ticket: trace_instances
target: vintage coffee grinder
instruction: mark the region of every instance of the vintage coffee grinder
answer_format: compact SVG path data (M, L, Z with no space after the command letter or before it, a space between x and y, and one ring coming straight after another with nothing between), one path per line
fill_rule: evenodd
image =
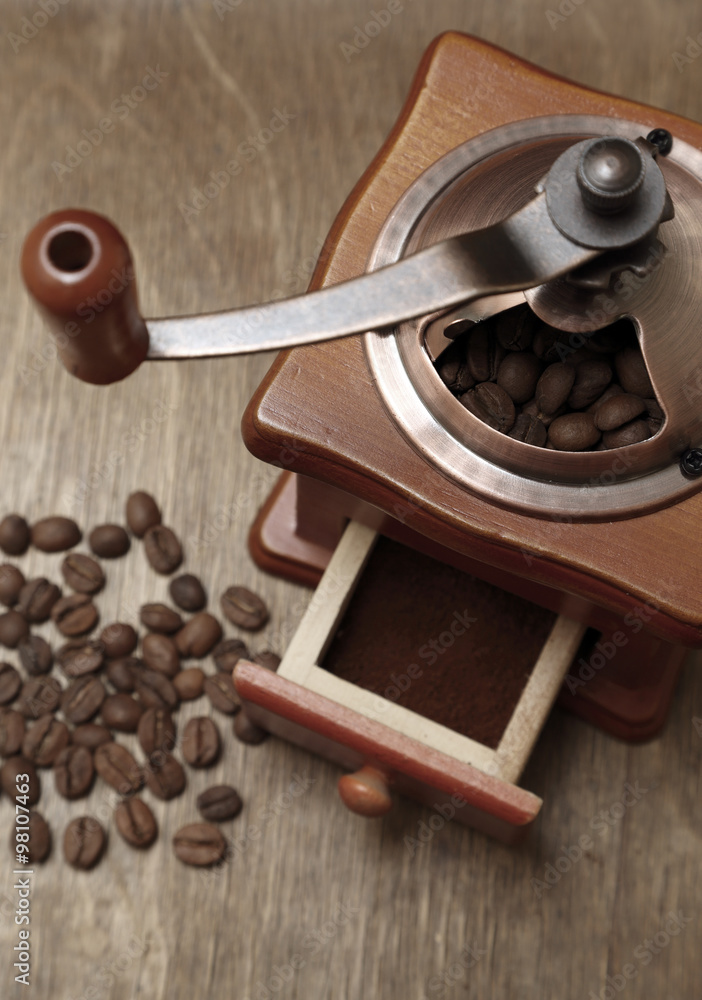
M237 665L234 681L251 718L272 731L303 744L355 771L339 780L341 796L354 811L377 816L389 808L392 787L512 841L536 816L542 800L515 785L554 699L621 738L644 739L662 726L685 648L702 646L702 337L702 126L671 114L581 88L468 36L451 33L437 39L424 56L405 107L381 151L349 197L331 230L308 296L254 308L194 317L145 321L139 316L133 282L117 292L89 328L75 308L104 289L112 268L131 263L126 243L108 221L84 211L59 212L40 222L27 239L22 262L24 279L55 333L67 369L87 381L104 384L126 376L145 358L182 358L283 348L243 417L243 438L256 456L288 467L251 531L252 553L264 568L319 587L276 675L250 662ZM378 532L557 615L497 745L490 747L335 675L320 664L370 556ZM441 382L434 363L456 333L524 302L576 350L596 331L626 317L633 324L663 420L653 437L607 451L553 450L510 438L469 413ZM598 632L603 662L581 656L588 627Z

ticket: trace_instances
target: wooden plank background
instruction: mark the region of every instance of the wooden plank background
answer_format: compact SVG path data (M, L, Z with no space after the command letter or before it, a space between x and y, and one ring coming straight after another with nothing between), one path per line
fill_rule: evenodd
M215 597L230 582L242 582L264 593L273 610L270 625L252 646L283 649L304 609L309 592L266 577L253 566L246 549L247 526L275 476L246 453L237 424L270 358L150 364L124 383L103 390L76 382L47 354L47 336L20 283L17 262L24 235L42 214L62 206L83 205L107 214L126 233L135 254L143 311L150 316L209 310L303 290L335 212L393 125L424 47L445 28L469 31L580 82L702 119L702 46L693 41L687 61L674 60L702 30L698 0L563 1L558 21L539 0L490 3L485 0L403 0L369 43L352 52L356 29L388 5L357 0L155 0L131 3L45 0L46 24L38 0L0 3L0 338L0 512L17 509L31 519L52 512L73 513L84 527L122 516L124 499L134 487L151 489L186 542L188 569L201 573ZM624 994L632 1000L686 1000L700 995L702 678L694 656L688 663L665 733L645 747L628 747L554 710L522 781L546 801L530 840L516 851L449 824L412 852L405 844L433 814L405 801L384 821L368 822L347 813L336 797L337 768L274 739L255 749L236 744L225 719L226 755L214 771L189 774L189 792L173 804L154 803L162 831L158 844L144 855L131 851L115 833L106 786L98 784L86 804L60 801L45 771L42 807L57 840L50 860L35 873L32 896L32 986L13 984L13 946L17 940L11 854L3 845L0 878L0 995L10 998L308 998L410 1000L432 997L559 1000ZM195 815L194 798L206 785L226 777L241 790L246 810L226 831L239 842L228 865L212 878L178 864L170 852L170 836ZM100 603L105 622L167 592L137 550L113 569ZM108 855L92 874L75 873L61 859L60 838L68 819L87 810L104 816L110 828ZM180 208L237 154L242 172L187 221ZM61 178L52 167L107 115L115 128ZM119 96L139 84L149 66L163 75L158 87L126 115ZM291 117L272 142L252 155L250 141L278 111ZM24 571L58 573L58 559L33 553L20 560ZM0 801L0 841L9 840L11 809ZM663 929L670 911L683 912L682 929L670 937ZM555 883L538 896L530 881L549 872ZM20 39L25 16L41 25L25 45ZM592 840L581 858L575 846L583 836Z

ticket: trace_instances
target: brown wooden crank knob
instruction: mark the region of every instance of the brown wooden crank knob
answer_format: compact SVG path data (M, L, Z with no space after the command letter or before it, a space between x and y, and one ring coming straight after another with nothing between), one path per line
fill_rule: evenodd
M386 775L377 768L371 765L365 765L358 771L352 774L342 776L339 780L337 785L340 796L345 805L353 812L368 817L378 817L387 813L392 805L392 801Z
M138 308L135 276L130 250L121 233L105 218L92 212L76 209L66 209L51 214L42 219L27 236L22 252L21 265L23 279L55 338L60 358L68 371L84 381L96 384L112 383L129 375L146 357L149 344L148 330Z

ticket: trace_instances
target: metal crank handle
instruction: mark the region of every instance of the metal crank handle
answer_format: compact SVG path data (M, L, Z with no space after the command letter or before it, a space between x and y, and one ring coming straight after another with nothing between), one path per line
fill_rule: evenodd
M66 369L85 381L103 385L126 377L144 360L242 354L293 347L396 326L400 322L491 295L531 288L562 276L607 251L620 250L656 232L659 222L671 214L664 180L654 160L655 148L646 142L608 137L578 143L559 157L533 199L518 212L491 227L450 238L381 269L337 285L286 300L198 316L144 320L139 313L131 253L122 235L106 218L84 210L64 210L45 217L28 235L22 253L22 273L26 286L47 321Z

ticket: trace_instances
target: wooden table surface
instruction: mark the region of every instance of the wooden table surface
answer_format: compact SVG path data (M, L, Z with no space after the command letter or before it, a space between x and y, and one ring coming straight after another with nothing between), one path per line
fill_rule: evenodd
M0 513L18 509L31 520L54 511L72 515L85 527L120 518L130 490L151 489L186 545L187 568L202 575L215 599L228 583L241 582L263 593L273 609L270 624L251 646L283 649L302 614L310 592L267 577L252 564L246 548L247 527L276 475L248 455L240 440L238 421L271 358L148 364L122 384L102 389L75 382L52 357L48 338L19 281L18 260L24 235L41 215L70 204L102 211L126 233L134 253L145 316L204 311L301 291L337 210L391 128L424 48L449 27L473 33L586 84L702 119L701 15L698 1L566 0L551 11L537 0L502 3L418 0L376 4L383 29L361 46L371 4L357 0L168 0L128 4L49 0L18 3L0 3L0 118L3 140L0 161L0 329L3 363L0 373ZM222 760L211 772L190 772L187 794L167 805L150 797L162 829L158 844L142 855L126 847L115 831L107 786L98 782L87 802L61 801L46 771L40 808L55 831L53 856L32 876L30 988L13 984L17 894L7 846L0 876L0 995L4 998L289 998L414 1000L437 997L561 1000L624 994L632 1000L693 1000L700 983L702 676L693 656L688 663L664 734L645 746L629 747L556 710L550 718L522 781L546 801L528 842L512 850L455 825L447 825L419 847L407 848L433 813L404 801L382 822L349 815L336 796L337 768L276 739L252 748L234 741L229 720L219 717L227 748ZM246 810L224 830L236 843L228 864L212 877L181 865L171 854L170 836L195 817L194 795L225 778L240 789ZM99 601L104 621L131 617L138 602L166 598L166 581L155 577L137 548L113 568ZM76 873L64 862L59 842L69 819L87 811L102 817L109 830L108 854L93 873ZM243 169L218 194L193 202L194 194L238 155ZM58 557L32 552L18 561L26 574L58 575ZM122 101L151 69L158 84L130 107ZM12 813L6 796L0 803L0 840L9 841ZM276 114L283 125L267 146L254 140ZM181 721L203 707L198 702L180 711Z

